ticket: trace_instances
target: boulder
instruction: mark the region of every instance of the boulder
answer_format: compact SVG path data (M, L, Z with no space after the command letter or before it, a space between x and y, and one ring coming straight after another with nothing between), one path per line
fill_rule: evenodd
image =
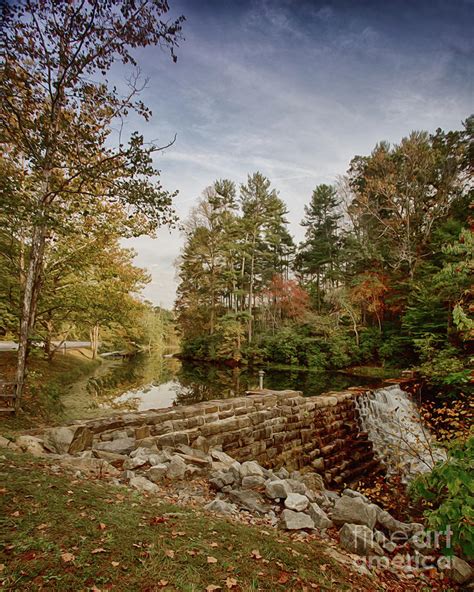
M185 475L186 471L186 464L181 457L176 455L177 456L173 456L168 466L166 474L167 478L177 480L183 479Z
M222 451L217 449L213 449L209 451L210 456L216 461L220 462L229 467L235 462L235 459L234 459Z
M341 529L339 533L340 537L340 544L346 551L360 555L366 556L375 554L379 555L383 555L383 552L381 548L373 539L373 531L364 525L346 523Z
M199 458L206 461L210 464L211 460L210 456L202 451L184 444L176 445L175 451L179 452L188 456Z
M134 450L135 446L135 442L134 438L125 437L127 438L119 438L109 441L103 442L99 442L94 445L94 449L99 450L121 454L128 454Z
M213 473L211 478L209 482L213 488L219 491L223 489L226 486L233 485L235 481L234 475L229 471L218 471Z
M355 498L357 497L363 499L366 503L370 503L369 499L366 496L359 492L355 490L349 488L345 488L343 491L343 495L344 495Z
M53 452L60 454L75 454L91 448L93 440L93 434L85 425L73 425L53 428L46 431L44 435L44 447Z
M275 473L278 478L284 480L289 478L290 477L290 473L288 472L286 468L282 467L277 471Z
M168 465L164 464L158 464L153 466L148 470L146 474L148 479L153 482L157 483L163 480L166 476L168 468Z
M305 484L299 480L292 478L290 479L286 479L286 481L290 488L293 493L297 493L301 495L302 495L306 494L307 488Z
M265 514L270 508L266 505L262 496L254 491L248 490L241 491L239 490L231 490L228 495L232 502L236 503L238 506L251 512L255 512L261 514Z
M289 493L284 502L285 507L292 510L299 512L303 511L309 506L309 501L307 497L298 493Z
M354 498L347 496L343 496L337 500L331 514L331 518L336 525L342 525L348 523L354 525L364 525L372 530L375 525L377 516L376 511L371 504L368 504L358 497Z
M283 529L290 530L313 529L315 525L312 519L309 515L302 512L296 512L289 509L284 509L281 515L281 525Z
M268 498L273 499L286 499L288 494L292 493L291 488L286 480L279 480L267 481L265 485L265 493Z
M253 461L246 461L241 464L240 469L240 475L242 479L248 476L258 476L263 477L264 473L262 468L257 462Z
M319 507L317 503L311 503L308 508L307 512L312 519L316 528L322 529L329 528L333 527L333 522L329 518L324 510Z
M470 565L465 561L454 555L450 557L440 557L438 560L438 568L442 571L446 571L453 581L460 585L469 583L474 576L474 572Z
M242 479L242 481L241 485L243 489L257 489L261 487L265 484L265 479L264 477L251 475L252 476L247 476Z
M214 512L222 514L231 514L235 512L236 508L234 504L231 504L222 500L215 499L209 503L204 506L204 509Z
M130 479L129 484L133 488L143 492L152 493L158 493L159 489L156 484L153 483L146 478L142 476L137 476Z
M84 451L81 455L85 454L87 452L91 452L94 457L105 460L111 464L115 466L122 466L125 461L129 458L128 456L110 452L99 450L95 450L91 451Z
M204 469L210 466L211 462L207 459L200 458L196 456L184 454L185 453L178 452L177 455L183 459L185 463L194 465L198 467Z
M150 454L150 455L146 457L148 459L148 463L152 466L159 464L165 463L171 461L173 455L170 452L166 451L158 451L160 452Z
M34 456L41 456L45 454L45 450L43 446L43 442L42 439L33 436L27 435L20 435L16 440L15 444L23 451L31 454Z
M123 469L133 470L146 464L147 462L147 458L138 456L134 458L128 458L124 461L123 465Z
M324 482L322 476L315 472L309 473L310 472L302 474L299 480L309 489L315 491L320 491L324 490Z
M376 512L376 524L390 532L401 532L409 536L416 534L424 529L423 525L415 523L405 523L396 519L388 512L383 510L374 504L371 504L374 508Z

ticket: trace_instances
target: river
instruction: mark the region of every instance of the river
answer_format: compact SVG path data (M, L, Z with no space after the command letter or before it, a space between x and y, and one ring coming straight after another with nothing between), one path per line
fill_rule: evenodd
M243 395L246 390L259 387L258 368L229 368L225 366L183 361L170 357L164 357L160 355L139 355L127 361L111 362L107 372L95 375L88 380L87 387L92 407L104 410L142 410L167 407L173 405L185 405L208 400L230 398ZM300 369L285 369L265 368L264 387L277 390L289 389L302 391L305 396L313 396L332 390L340 390L352 386L378 387L382 379L335 372L317 372Z

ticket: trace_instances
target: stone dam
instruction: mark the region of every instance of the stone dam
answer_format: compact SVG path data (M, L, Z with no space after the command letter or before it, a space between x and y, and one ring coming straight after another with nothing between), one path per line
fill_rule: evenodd
M355 389L306 398L299 391L253 391L244 397L203 402L194 405L120 414L84 422L74 422L77 427L69 449L70 454L93 447L112 452L121 452L125 444L134 447L173 447L182 444L205 451L218 447L239 461L254 460L266 468L277 468L283 466L290 470L309 468L322 476L327 486L335 487L355 480L362 474L377 470L379 466L367 433L362 430L356 403L356 398L368 393L363 390Z

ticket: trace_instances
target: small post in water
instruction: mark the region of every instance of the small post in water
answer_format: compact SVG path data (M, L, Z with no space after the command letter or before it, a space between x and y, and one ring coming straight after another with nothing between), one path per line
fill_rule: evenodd
M259 389L262 390L263 390L264 386L264 379L265 371L261 370L260 369L258 373L259 375Z

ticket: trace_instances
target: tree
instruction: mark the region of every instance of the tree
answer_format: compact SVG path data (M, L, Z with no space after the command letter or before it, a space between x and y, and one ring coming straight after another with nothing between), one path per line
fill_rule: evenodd
M316 276L316 288L317 310L321 310L321 297L323 284L328 282L333 285L336 278L337 253L339 240L338 233L338 225L341 215L338 211L339 205L336 189L332 186L323 184L316 187L312 194L310 204L305 207L305 216L301 224L306 228L305 240L300 246L297 261L297 266L300 273L312 283Z
M152 154L159 148L146 144L140 134L132 134L127 144L119 134L114 148L111 135L113 121L120 122L133 109L148 120L151 113L136 97L139 90L137 75L130 77L128 94L123 98L108 82L106 75L115 60L136 66L131 49L159 44L169 49L173 58L180 34L183 16L168 25L161 18L169 11L166 0L149 2L92 0L87 3L76 0L59 3L53 0L24 0L17 3L1 3L4 42L0 88L1 92L0 119L7 160L21 160L24 179L21 189L10 193L1 208L19 210L28 233L22 240L27 250L27 266L21 300L22 305L17 370L17 405L19 405L24 382L29 340L34 325L37 305L41 291L45 249L50 239L63 240L81 217L97 211L98 224L103 204L112 204L128 213L122 232L132 234L151 232L159 225L173 221L171 206L172 194L165 192L155 178L158 172L152 165Z

